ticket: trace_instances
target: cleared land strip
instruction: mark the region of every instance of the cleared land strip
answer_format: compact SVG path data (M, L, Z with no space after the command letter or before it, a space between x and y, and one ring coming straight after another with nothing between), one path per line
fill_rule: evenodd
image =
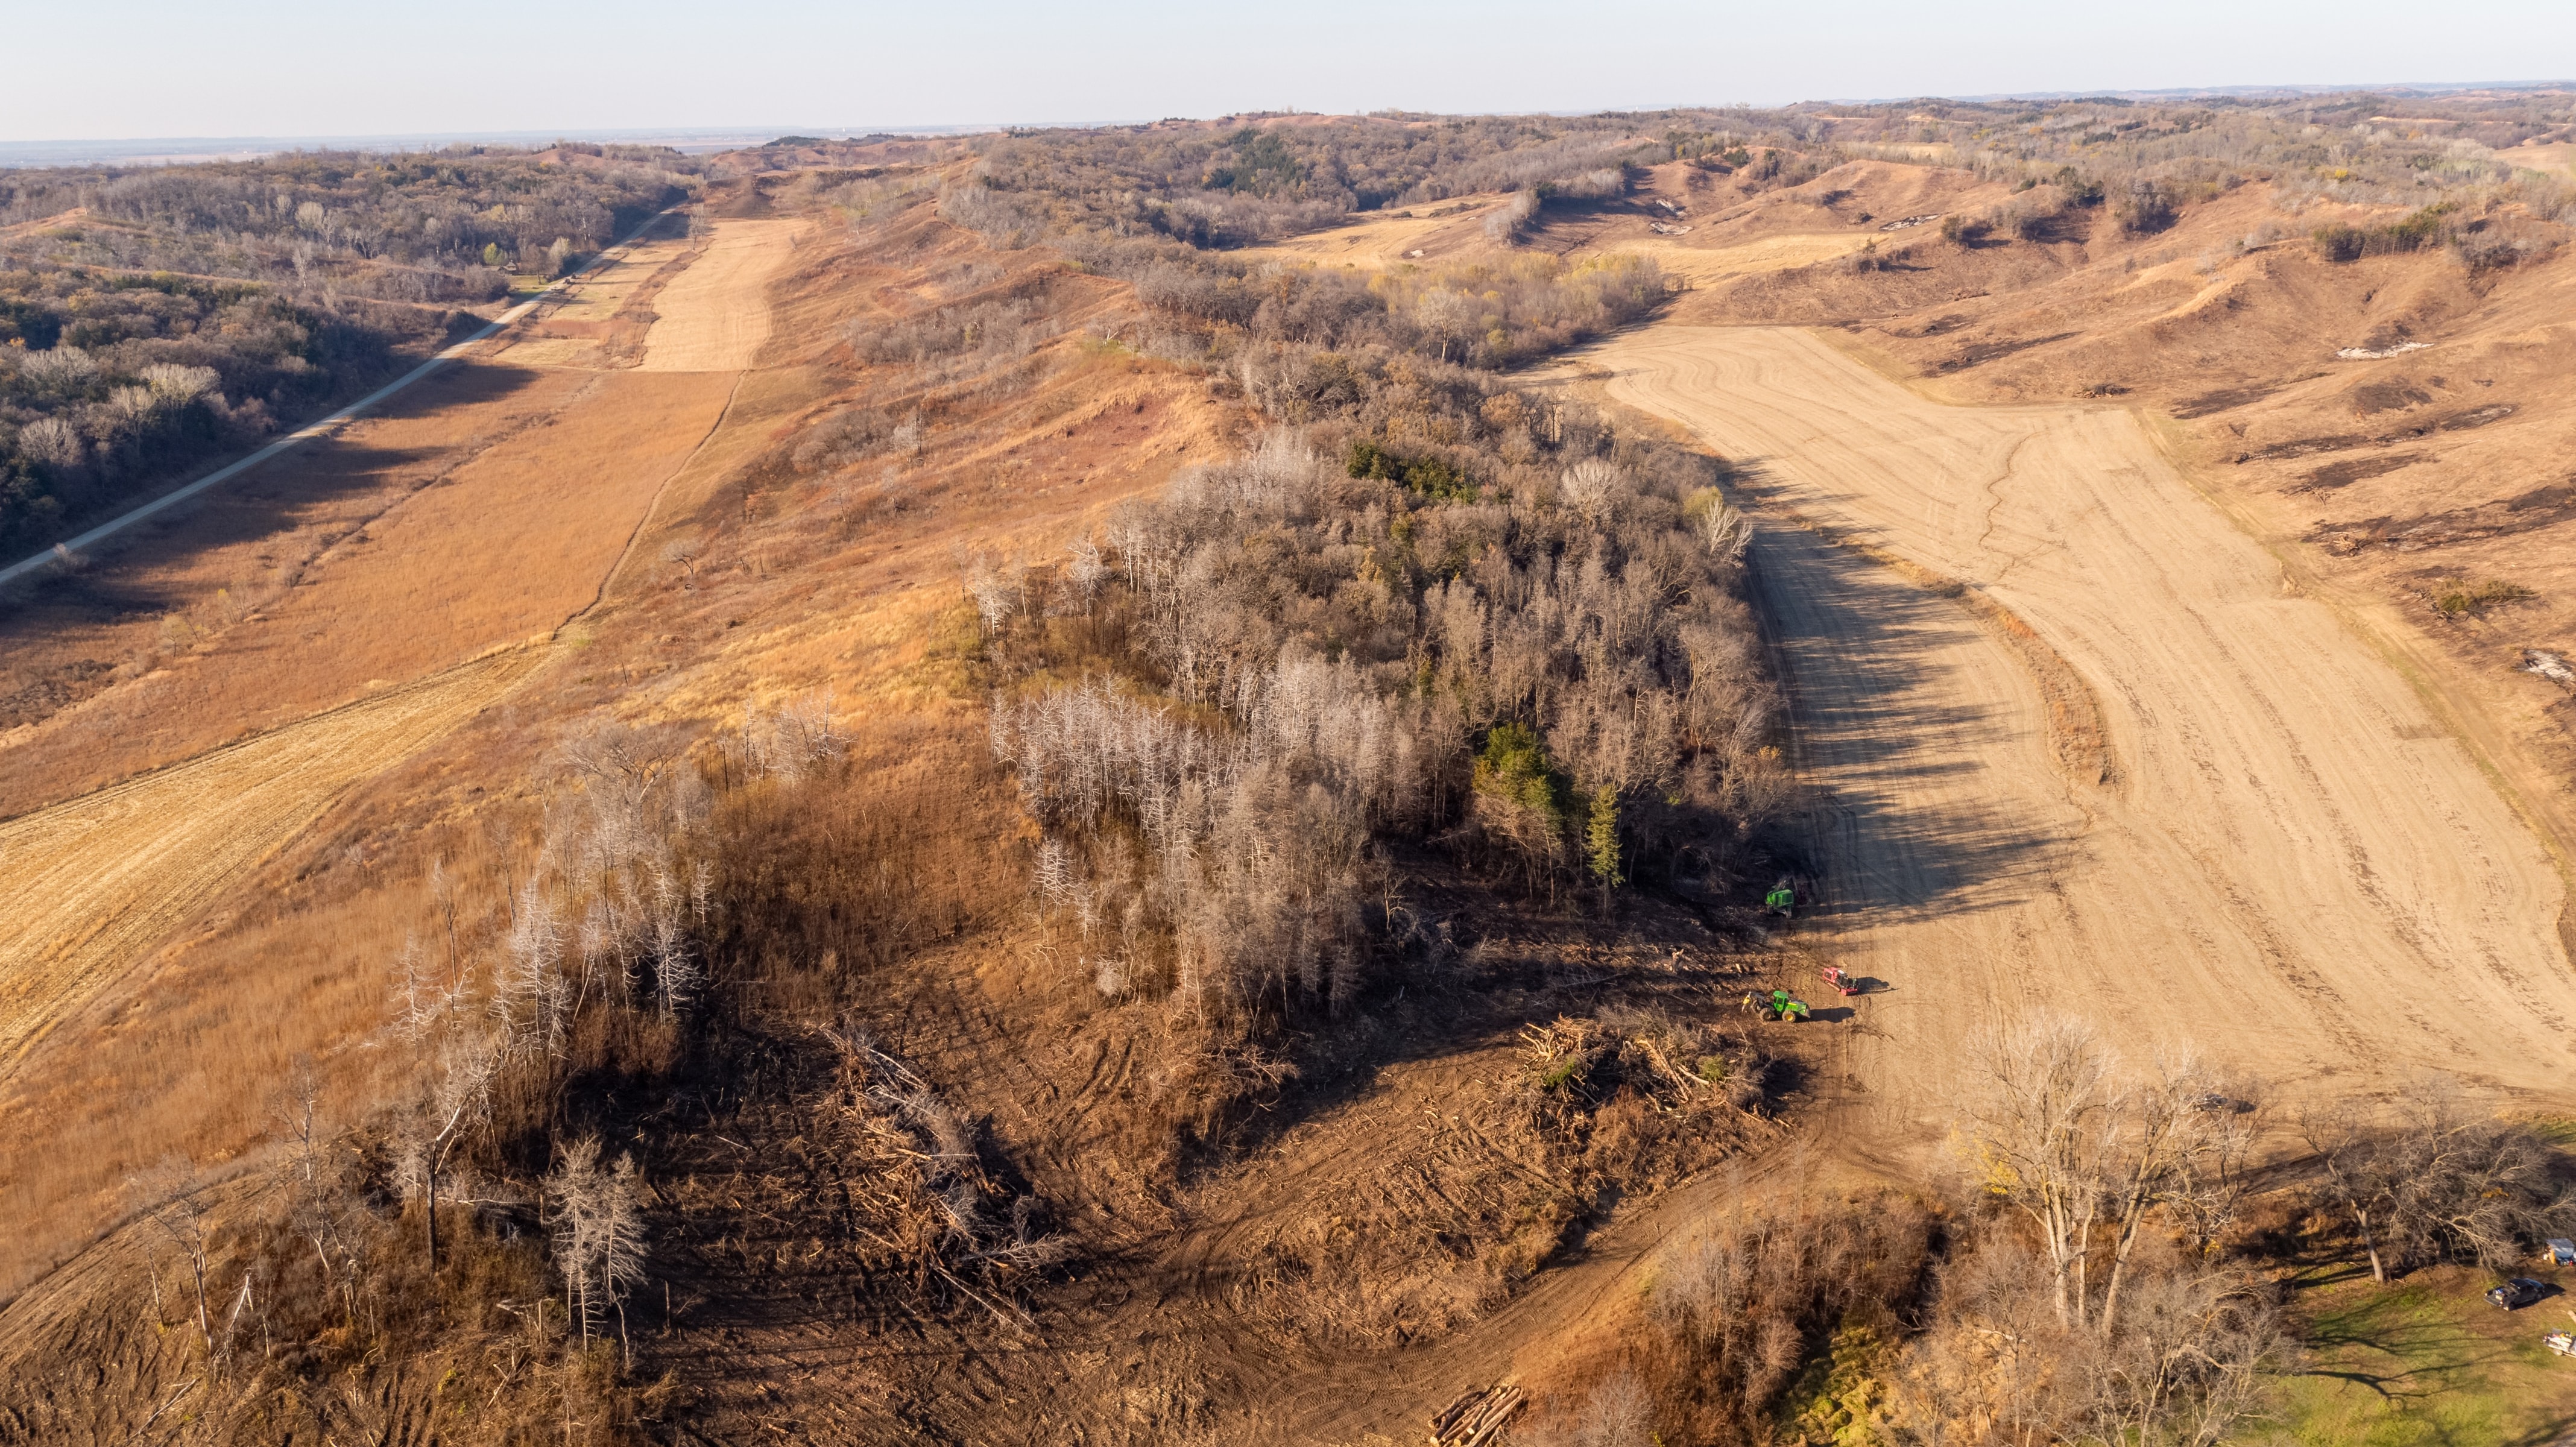
M310 823L345 789L442 735L502 695L545 655L539 647L520 647L488 655L387 694L354 703L172 767L0 825L0 979L0 1072L6 1072L49 1027L112 982L173 930Z
M580 275L618 258L669 212L665 211L648 220L630 236L527 301L510 308L487 325L362 398L184 486L56 545L54 549L0 568L0 587L53 565L62 554L78 552L246 472L299 444L331 434L340 424L421 380L530 312Z
M664 288L654 305L658 318L646 337L642 371L739 371L750 367L771 333L772 319L766 300L767 286L791 257L804 222L779 220L715 221L707 249Z
M1890 1140L1935 1141L1965 1079L1962 1049L1982 1026L2047 1006L2090 1017L2136 1053L2184 1043L2299 1092L2393 1087L2427 1066L2497 1089L2567 1099L2576 993L2555 927L2566 900L2551 860L2458 742L2442 735L2418 698L2320 603L2284 594L2279 566L2192 492L2129 412L2084 407L1951 408L1915 397L1802 331L1658 328L1595 352L1613 398L1675 419L1754 472L1754 493L1856 545L1777 525L1757 544L1758 582L1795 703L1821 888L1819 919L1797 926L1851 969L1897 987L1863 1001L1842 1049L1877 1104L1861 1114ZM2039 675L2005 630L2018 619L2091 687L2117 773L2068 768ZM1967 583L2005 611L2000 621L1919 585L1923 572ZM1910 561L1915 579L1871 561L1876 554Z

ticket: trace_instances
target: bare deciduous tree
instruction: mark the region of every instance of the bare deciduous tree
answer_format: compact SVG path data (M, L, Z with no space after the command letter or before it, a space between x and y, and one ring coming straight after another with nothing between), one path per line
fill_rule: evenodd
M1976 1051L1985 1087L1972 1109L1965 1137L1985 1189L2010 1202L2028 1218L2050 1271L2050 1297L2062 1324L2108 1334L2116 1329L2122 1281L2150 1209L2190 1199L2217 1210L2219 1197L2242 1187L2232 1164L2242 1158L2244 1130L2233 1100L2192 1056L2158 1057L2142 1080L2126 1080L2090 1025L2062 1015L2042 1015L1991 1035ZM2110 1271L2097 1306L2090 1281L2098 1247L2108 1247Z
M462 1134L489 1110L492 1083L502 1057L501 1043L484 1037L468 1036L448 1040L440 1052L438 1072L420 1129L418 1146L422 1185L425 1194L426 1250L429 1266L435 1271L439 1253L438 1222L438 1178L445 1159Z
M2549 1145L2528 1126L2473 1109L2449 1076L2430 1076L2414 1084L2385 1112L2375 1112L2348 1098L2310 1107L2298 1117L2302 1136L2315 1154L2325 1191L2353 1224L2376 1281L2440 1257L2462 1257L2493 1266L2513 1258L2525 1244L2576 1222L2576 1200L2552 1180Z
M598 1138L586 1136L563 1147L556 1170L545 1181L555 1212L556 1264L565 1281L567 1306L585 1347L612 1310L617 1316L621 1344L632 1361L623 1308L628 1290L642 1280L647 1254L638 1175L631 1156L621 1155L613 1168L602 1169Z
M215 1348L208 1294L208 1272L212 1230L207 1185L192 1161L173 1155L128 1180L128 1187L163 1237L176 1249L190 1274L195 1302L195 1318L204 1347L211 1355Z

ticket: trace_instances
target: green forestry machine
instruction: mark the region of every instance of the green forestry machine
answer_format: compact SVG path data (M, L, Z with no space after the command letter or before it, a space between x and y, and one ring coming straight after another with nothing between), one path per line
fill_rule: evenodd
M1763 1019L1794 1022L1812 1019L1808 1002L1792 998L1784 989L1774 989L1766 995L1758 991L1750 992L1744 997L1743 1008L1758 1013Z

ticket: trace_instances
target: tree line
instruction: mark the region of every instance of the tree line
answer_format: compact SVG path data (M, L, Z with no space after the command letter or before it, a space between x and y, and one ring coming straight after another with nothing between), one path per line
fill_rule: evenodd
M601 156L586 164L542 163L532 154L475 147L412 155L301 153L261 161L158 168L0 171L0 225L56 220L0 240L0 550L35 550L70 527L220 453L245 446L387 372L400 352L439 340L457 316L443 309L496 299L507 290L506 267L555 274L689 193L697 163L664 153Z
M1588 410L1535 405L1479 376L1383 354L1361 362L1316 353L1303 362L1335 369L1347 403L1327 414L1305 398L1306 426L1277 430L1240 461L1186 471L1163 499L1129 507L1062 558L1029 568L980 559L967 577L997 685L991 737L1042 833L1032 892L1068 933L1070 966L1108 998L1157 1000L1220 1047L1260 1048L1286 1026L1347 1011L1407 946L1404 919L1387 898L1396 853L1451 848L1517 888L1556 899L1581 885L1606 898L1636 880L1719 898L1742 877L1788 787L1774 744L1779 710L1740 591L1747 526L1726 502L1709 458L1616 434Z
M1971 1080L1957 1103L1948 1174L1909 1190L1814 1198L1741 1214L1668 1252L1653 1274L1644 1333L1594 1386L1535 1413L1519 1440L1590 1447L1645 1447L1655 1440L1753 1444L1786 1430L1825 1440L2201 1447L2234 1439L2269 1412L2280 1376L2297 1368L2296 1273L2365 1263L2375 1277L2449 1261L2507 1272L2576 1220L2576 1200L2542 1131L2471 1105L2451 1080L2427 1076L2383 1106L2336 1096L2284 1111L2255 1079L2225 1075L2183 1050L2124 1057L2087 1021L2043 1014L1964 1042ZM2282 1124L2307 1150L2256 1172L2255 1139Z

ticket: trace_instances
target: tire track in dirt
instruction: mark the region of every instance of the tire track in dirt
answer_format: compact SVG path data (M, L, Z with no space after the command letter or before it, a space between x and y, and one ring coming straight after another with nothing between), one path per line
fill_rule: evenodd
M2576 1054L2562 1027L2576 996L2555 930L2565 890L2544 848L2403 681L2317 602L2282 595L2280 566L2191 490L2131 413L2086 407L1952 408L1915 397L1801 331L1670 327L1623 338L1591 354L1613 399L1678 421L1753 473L1748 489L1774 519L1755 545L1756 584L1797 713L1800 770L1815 795L1809 835L1825 885L1812 929L1847 967L1897 986L1859 1002L1865 1025L1836 1044L1871 1103L1846 1115L1900 1156L1941 1140L1940 1110L1965 1086L1961 1049L1982 1026L2043 1003L2086 1015L2135 1052L2185 1043L2293 1091L2386 1088L2419 1068L2447 1069L2488 1088L2558 1101ZM2097 788L2053 740L2043 655L2060 660L2089 695L2121 775L2116 788ZM2036 648L2002 637L2016 622Z
M541 649L521 647L490 654L418 682L0 825L0 872L11 884L0 904L0 1073L6 1073L58 1021L92 998L230 885L294 837L340 792L448 731L495 700L541 659Z
M1801 827L1821 876L1812 912L1790 936L1897 988L1859 999L1851 1027L1823 1026L1821 1079L1851 1082L1802 1114L1800 1134L1621 1214L1497 1314L1419 1352L1342 1361L1284 1382L1251 1438L1283 1444L1405 1434L1459 1389L1536 1375L1615 1336L1662 1257L1747 1199L1801 1197L1810 1184L1920 1178L1967 1080L1958 1060L1975 1033L2044 1001L2095 1018L2125 1050L2183 1042L2298 1088L2367 1089L2435 1064L2507 1089L2549 1091L2569 1060L2558 1018L2569 986L2551 932L2560 890L2546 857L2457 748L2429 737L2420 704L2320 609L2278 598L2276 566L2191 494L2127 417L2066 409L1949 409L1922 402L1798 333L1656 329L1596 352L1614 399L1681 421L1754 475L1760 521L1750 570L1773 658L1797 710L1791 758L1808 790Z

